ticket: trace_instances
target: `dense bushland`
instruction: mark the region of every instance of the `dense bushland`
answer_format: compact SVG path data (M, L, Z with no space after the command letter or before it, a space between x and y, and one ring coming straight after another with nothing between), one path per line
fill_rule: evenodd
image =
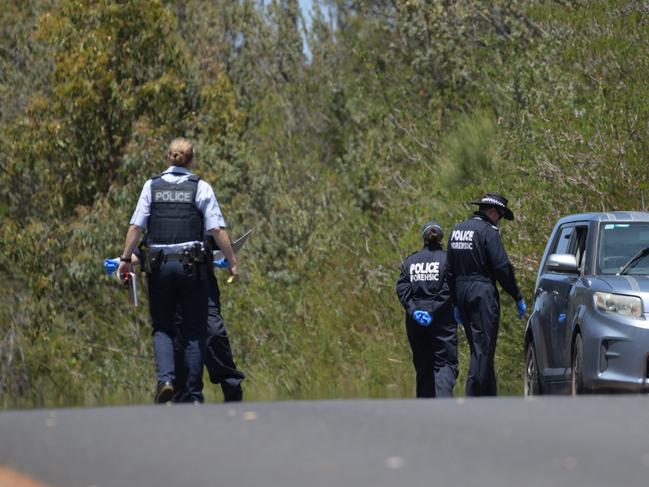
M196 141L196 171L214 186L234 237L253 227L256 234L241 253L243 283L223 287L224 313L239 364L248 374L247 397L254 399L413 396L414 383L402 312L393 290L401 259L419 247L419 225L434 216L448 228L474 210L466 202L491 189L510 197L517 221L503 224L502 234L529 303L538 262L553 223L560 215L589 210L639 209L645 206L649 59L646 55L649 16L643 2L417 1L321 0L308 29L295 0L265 2L220 0L150 1L31 0L8 5L0 13L0 244L0 399L4 406L149 402L153 378L147 307L131 308L115 281L103 275L102 258L119 254L126 228L144 180L163 169L166 144L179 134ZM523 322L515 320L512 298L504 296L497 362L501 394L519 394L521 387ZM467 369L466 344L462 341L461 382Z

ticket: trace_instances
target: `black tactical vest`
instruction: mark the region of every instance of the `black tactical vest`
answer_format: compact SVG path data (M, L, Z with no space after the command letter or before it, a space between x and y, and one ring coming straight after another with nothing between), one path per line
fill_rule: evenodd
M171 244L194 241L204 241L204 224L203 215L195 205L195 201L199 177L192 174L187 180L179 184L165 182L160 175L151 180L151 202L150 215L148 220L147 239L148 245L161 244Z

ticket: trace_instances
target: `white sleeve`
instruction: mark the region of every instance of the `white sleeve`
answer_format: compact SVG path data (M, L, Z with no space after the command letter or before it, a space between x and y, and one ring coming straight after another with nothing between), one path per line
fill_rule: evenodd
M148 220L150 215L151 201L151 180L147 180L142 189L137 205L130 222L131 225L136 225L143 228L147 228Z
M204 217L206 231L219 227L224 228L227 226L212 188L209 184L201 179L198 184L196 196L196 207L200 210Z

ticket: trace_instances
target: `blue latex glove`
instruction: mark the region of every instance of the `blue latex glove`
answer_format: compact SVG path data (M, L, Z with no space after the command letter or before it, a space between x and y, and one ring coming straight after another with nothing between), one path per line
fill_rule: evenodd
M524 299L522 299L516 302L517 312L517 317L519 320L526 314L527 308Z
M453 317L455 321L458 325L463 325L460 313L458 307L453 307Z
M104 265L106 273L109 275L113 274L118 268L119 266L119 258L111 259L106 258L104 261Z
M432 320L432 318L430 314L426 311L419 310L415 310L413 313L413 317L419 324L423 326L427 326L431 324Z
M225 258L223 258L216 261L214 261L214 266L218 268L227 268L229 267L229 263L227 259Z

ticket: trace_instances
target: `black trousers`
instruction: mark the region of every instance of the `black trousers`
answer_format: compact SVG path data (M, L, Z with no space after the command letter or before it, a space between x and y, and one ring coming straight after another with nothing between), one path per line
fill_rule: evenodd
M212 383L220 384L225 402L242 401L241 383L246 376L236 368L226 328L221 314L220 293L217 280L212 271L208 272L206 285L208 290L207 311L207 337L204 358L204 364ZM180 377L174 398L174 402L184 402L190 400L182 386L184 384L183 375L187 372L183 365L183 358L182 353L184 340L180 332L176 341L176 359L177 377ZM178 310L176 317L176 322L180 331L183 318L182 313Z
M457 324L453 321L451 309L438 317L428 326L423 326L418 323L410 316L406 314L406 329L412 352L412 358L416 373L416 397L421 398L444 397L452 397L458 373L457 328Z
M208 288L206 280L195 280L188 273L181 263L175 262L164 263L148 276L149 305L153 329L154 352L158 382L169 381L179 385L185 392L188 401L202 401L202 371L206 338L208 299ZM183 336L178 349L173 342L177 336ZM176 315L179 311L183 318L180 324L176 324Z
M490 280L470 279L456 281L456 299L460 312L471 353L471 359L467 376L466 391L466 396L497 396L497 389L494 362L499 325L500 306L498 290Z

